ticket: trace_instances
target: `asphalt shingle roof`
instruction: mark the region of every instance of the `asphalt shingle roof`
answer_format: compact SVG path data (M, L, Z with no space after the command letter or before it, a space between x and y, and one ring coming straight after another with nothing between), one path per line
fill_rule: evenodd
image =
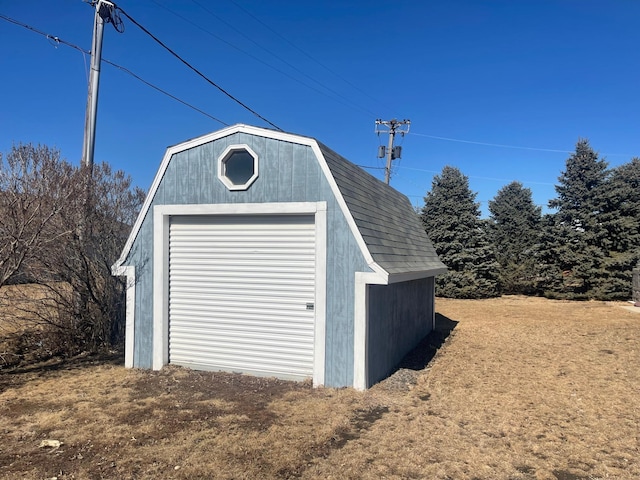
M439 260L437 254L408 198L390 186L374 177L324 145L318 142L333 177L375 262L391 275L441 270L447 267Z

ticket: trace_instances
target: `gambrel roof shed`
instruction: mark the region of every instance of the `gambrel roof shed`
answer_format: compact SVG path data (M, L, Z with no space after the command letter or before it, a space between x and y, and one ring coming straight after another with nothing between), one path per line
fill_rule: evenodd
M312 378L315 385L367 387L387 376L407 352L432 329L435 316L434 277L445 270L408 199L313 138L243 125L236 125L168 148L142 209L113 272L128 277L126 344L126 366L158 369L168 363L203 369L232 371L294 379Z

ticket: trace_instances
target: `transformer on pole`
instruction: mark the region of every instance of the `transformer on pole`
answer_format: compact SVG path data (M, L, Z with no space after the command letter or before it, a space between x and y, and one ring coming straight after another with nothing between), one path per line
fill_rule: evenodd
M409 132L410 125L411 121L406 119L401 121L394 119L386 121L379 119L375 121L377 134L384 133L389 133L389 139L387 147L380 145L378 152L378 158L384 158L386 155L387 161L385 171L385 183L390 184L391 168L391 161L401 157L402 146L394 146L394 139L397 132L403 136ZM388 129L381 129L381 125ZM401 128L406 125L406 129Z

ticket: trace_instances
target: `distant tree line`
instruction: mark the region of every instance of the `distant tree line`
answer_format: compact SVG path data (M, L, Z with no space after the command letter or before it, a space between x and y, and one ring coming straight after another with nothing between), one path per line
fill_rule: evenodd
M574 299L629 300L632 294L632 270L640 261L640 158L633 158L628 163L612 168L592 149L587 140L580 140L569 158L555 188L557 196L548 203L553 212L543 215L540 208L533 203L531 190L515 181L501 188L489 203L490 218L481 220L479 204L469 186L468 178L455 167L447 166L434 178L420 213L425 229L449 271L436 279L436 294L456 298L482 298L508 294L541 295L551 298Z

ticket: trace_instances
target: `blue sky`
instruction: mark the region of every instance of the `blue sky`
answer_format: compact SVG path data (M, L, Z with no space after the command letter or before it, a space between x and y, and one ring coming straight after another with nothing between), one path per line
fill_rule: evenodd
M399 141L403 148L402 159L395 162L391 184L420 206L433 178L446 164L458 167L468 178L486 216L488 203L503 186L516 179L532 190L534 201L544 207L556 195L553 187L578 139L585 138L614 167L640 154L640 2L633 0L562 0L340 1L260 0L121 0L117 5L216 83L285 131L315 137L356 164L377 167L367 170L382 179L384 161L376 158L378 145L387 143L387 135L375 135L375 119L411 119L411 132ZM0 18L0 151L7 152L14 142L33 142L57 147L69 161L80 162L87 91L88 56ZM167 146L217 130L224 125L160 93L111 65L102 65L95 158L127 171L138 186L148 189ZM194 74L123 16L126 32L119 34L108 24L105 28L103 57L228 124L267 125ZM87 50L91 48L93 8L80 0L0 0L0 13Z

